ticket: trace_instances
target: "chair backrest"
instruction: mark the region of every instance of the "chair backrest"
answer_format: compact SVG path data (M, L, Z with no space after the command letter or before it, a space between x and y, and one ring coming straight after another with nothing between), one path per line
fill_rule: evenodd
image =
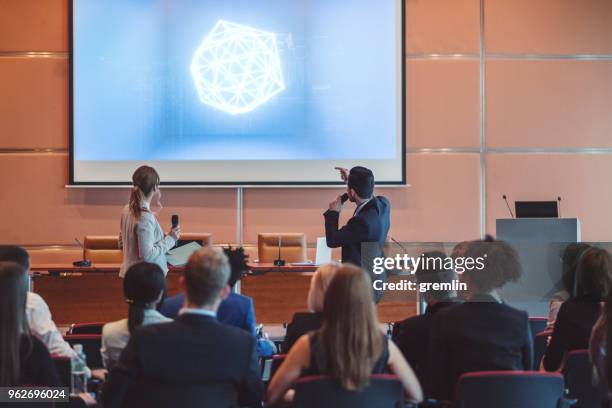
M235 386L229 383L191 384L177 382L171 383L166 383L158 381L150 381L146 380L137 382L128 392L123 406L128 407L146 407L150 408L185 407L212 407L235 408L239 408L238 398Z
M284 361L286 358L286 354L277 354L272 356L272 360L270 368L269 379L271 379L274 375L280 366Z
M368 408L372 407L381 408L399 408L404 406L403 391L403 386L397 377L389 375L373 375L368 385L362 391L349 391L342 388L334 379L324 376L318 376L304 377L298 380L295 386L294 407L299 408Z
M564 387L564 382L562 374L528 371L484 371L463 374L458 380L455 398L455 408L517 408L557 408L563 399Z
M85 236L83 245L84 247L84 251L83 255L84 259L90 260L94 264L122 264L123 256L122 250L118 246L118 236Z
M531 331L532 337L535 337L535 335L546 330L548 319L547 317L529 317L529 323Z
M577 400L576 408L599 408L603 406L602 403L607 400L607 392L605 384L596 380L593 375L593 367L590 360L588 350L574 350L567 353L565 360L563 372L568 393L568 398Z
M208 233L194 233L182 232L179 240L176 246L181 246L186 244L190 242L197 242L199 245L204 246L212 245L213 241L212 240L212 234Z
M260 233L258 236L258 254L259 262L266 263L271 263L278 259L279 247L279 237L281 245L281 258L288 262L305 262L307 259L307 252L306 235L302 233Z
M72 373L71 368L71 359L68 357L52 355L52 360L59 377L60 381L62 387L71 387L71 377Z
M71 325L67 333L68 334L102 334L102 329L105 323L103 322L91 322L89 323L75 323Z
M534 356L533 363L533 370L539 370L539 367L545 353L548 344L548 340L552 333L549 329L548 331L543 331L536 334L533 339Z
M71 346L75 344L82 344L84 353L86 354L87 364L90 369L102 368L103 366L100 350L101 348L101 335L95 334L68 334L63 337Z

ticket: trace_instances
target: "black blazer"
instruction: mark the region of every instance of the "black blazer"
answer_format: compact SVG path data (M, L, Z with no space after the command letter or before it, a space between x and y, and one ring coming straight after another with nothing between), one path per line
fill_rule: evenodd
M427 307L425 314L411 317L395 323L393 328L392 339L398 347L411 367L415 372L421 384L425 384L428 377L428 357L427 353L430 342L431 332L434 316L439 312L451 306L459 304L458 302L450 301L443 301Z
M139 327L133 334L118 363L110 372L102 393L102 402L105 407L140 406L154 407L195 406L251 407L260 406L263 394L259 365L256 354L255 340L252 334L240 329L219 323L214 317L185 313L172 322Z
M578 349L587 349L589 344L590 337L592 329L599 317L601 308L598 299L586 296L570 299L562 304L559 310L551 338L543 359L543 366L548 371L555 371L560 368L566 352Z
M287 353L299 338L303 335L307 334L308 332L316 330L320 328L322 324L322 313L300 312L294 314L291 323L288 324L282 348L283 353Z
M429 353L430 381L426 389L430 390L430 397L442 400L451 400L454 396L455 385L461 374L474 371L493 370L531 370L533 358L533 348L527 313L498 302L488 295L481 295L471 301L448 308L437 313L433 320Z
M386 239L390 225L390 205L388 199L382 196L376 196L366 203L356 216L352 217L345 226L339 229L339 212L329 210L324 213L327 245L331 248L342 247L342 262L348 262L358 266L362 265L361 243L366 242L372 242L381 244L381 254L383 245Z

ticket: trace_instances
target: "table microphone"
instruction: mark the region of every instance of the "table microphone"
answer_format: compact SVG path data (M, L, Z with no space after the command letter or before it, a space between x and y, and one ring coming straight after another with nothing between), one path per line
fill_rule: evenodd
M282 241L282 237L283 236L279 235L278 240L278 258L274 261L274 265L279 267L284 266L285 266L286 262L285 260L281 258L281 251Z
M561 218L561 196L558 196L557 199L558 216L558 218Z
M512 218L516 218L515 217L512 211L508 201L506 195L504 195L502 196L506 204Z
M76 243L80 246L83 252L83 258L81 261L77 261L73 262L73 266L78 267L90 267L92 262L84 258L85 253L85 249L83 244L75 237L74 239Z

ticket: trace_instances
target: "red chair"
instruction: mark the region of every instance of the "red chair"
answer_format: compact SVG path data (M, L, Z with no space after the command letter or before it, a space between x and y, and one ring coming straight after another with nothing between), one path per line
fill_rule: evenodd
M72 376L71 359L68 357L58 356L56 355L52 355L52 360L59 377L62 387L71 387L71 374Z
M533 370L539 370L540 364L543 358L547 348L548 344L548 339L552 334L552 330L548 330L546 331L540 332L535 335L533 344L534 350L534 357L533 364L534 362Z
M557 408L571 405L564 397L564 380L562 375L558 373L548 373L529 371L484 371L463 374L458 380L455 398L455 407L464 408Z
M105 323L101 322L93 322L91 323L76 323L72 324L66 334L102 334L102 329Z
M602 408L603 402L607 401L607 385L596 381L593 377L593 367L590 360L588 350L574 350L567 353L565 360L563 372L568 393L568 398L577 400L575 408Z
M287 355L285 354L278 354L272 356L272 363L271 363L269 379L271 379L274 375L280 366L284 361L285 360Z
M535 337L536 335L537 334L546 330L548 319L547 317L529 317L529 323L531 331L532 336Z
M97 334L68 334L63 337L72 347L75 344L82 344L84 353L86 354L88 368L92 369L103 368L103 365L100 351L101 347L101 335Z
M310 408L314 407L321 408L399 408L404 406L403 386L397 377L390 375L373 375L368 385L362 391L349 391L342 388L335 379L325 376L313 376L301 378L296 382L294 404L294 408Z

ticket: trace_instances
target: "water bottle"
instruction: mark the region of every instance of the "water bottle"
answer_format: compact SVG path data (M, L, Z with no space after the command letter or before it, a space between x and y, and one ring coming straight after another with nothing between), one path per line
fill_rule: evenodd
M76 354L76 356L71 359L71 369L72 373L71 380L71 393L74 394L87 393L87 372L86 357L81 344L74 344L73 348Z

